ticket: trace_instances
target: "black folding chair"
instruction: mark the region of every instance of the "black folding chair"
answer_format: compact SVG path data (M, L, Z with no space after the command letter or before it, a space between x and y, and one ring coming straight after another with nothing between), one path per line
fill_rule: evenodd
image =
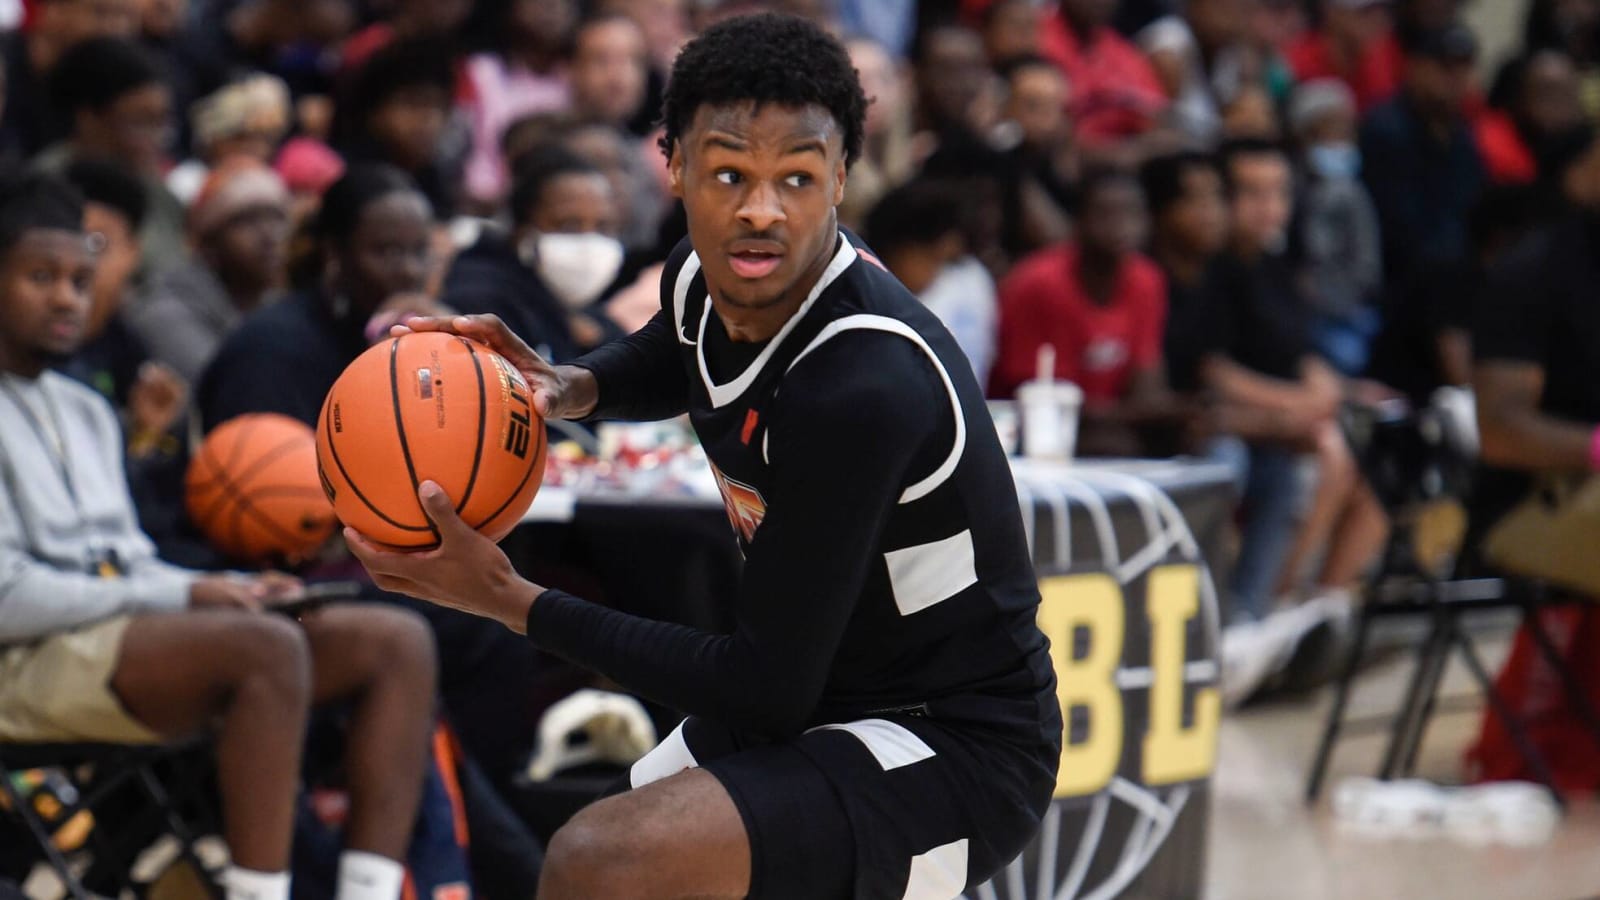
M1496 577L1449 577L1423 567L1417 551L1417 525L1421 511L1434 501L1465 496L1473 463L1450 447L1442 415L1432 410L1417 413L1393 407L1349 410L1344 418L1345 430L1365 478L1391 518L1391 536L1357 613L1354 639L1340 669L1333 699L1308 777L1305 798L1312 803L1318 798L1336 742L1348 733L1388 730L1388 740L1377 774L1383 779L1413 775L1427 727L1435 714L1471 698L1439 698L1438 693L1450 659L1459 655L1488 705L1535 776L1556 795L1548 763L1533 744L1522 721L1500 695L1466 624L1471 615L1492 611L1519 613L1545 660L1561 680L1566 699L1595 737L1600 751L1600 720L1538 617L1541 610L1574 602L1527 583ZM1397 616L1425 622L1426 636L1415 646L1412 673L1398 709L1390 714L1346 720L1345 713L1356 675L1366 657L1376 622Z
M199 834L211 832L216 819L208 784L210 755L203 741L155 747L92 744L0 744L0 798L4 798L5 815L17 821L31 844L29 857L49 865L72 900L86 900L98 893L117 894L127 888L140 897L149 884L134 884L130 875L139 855L161 837L169 834L178 843L178 862L188 863L212 898L222 898L217 873L206 866L196 848ZM55 792L52 814L47 817L35 802L40 789L22 790L15 774L36 768L64 772L69 788ZM56 832L85 810L96 818L84 844L67 852L56 846Z

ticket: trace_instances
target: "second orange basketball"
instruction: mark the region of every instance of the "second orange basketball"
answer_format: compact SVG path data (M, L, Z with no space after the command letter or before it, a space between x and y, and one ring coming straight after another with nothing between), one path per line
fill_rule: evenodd
M542 481L547 441L543 424L533 407L531 390L520 372L486 346L458 336L439 333L413 333L384 340L365 351L339 377L324 402L317 430L317 456L323 487L341 520L372 540L395 549L417 550L436 546L440 538L419 504L416 487L428 479L440 484L468 525L497 541L509 533L529 507Z

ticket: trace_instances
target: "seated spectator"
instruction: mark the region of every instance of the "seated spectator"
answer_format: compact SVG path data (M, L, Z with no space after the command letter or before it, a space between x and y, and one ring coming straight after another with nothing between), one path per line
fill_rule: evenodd
M1034 0L995 0L983 9L980 28L988 58L993 65L1001 66L1012 60L1027 56L1038 56L1040 51L1039 12Z
M1464 26L1457 24L1440 29L1407 34L1403 86L1395 97L1372 110L1361 125L1359 138L1363 177L1378 212L1386 283L1402 283L1419 263L1463 258L1466 253L1466 216L1486 180L1464 109L1473 88L1473 66L1477 53L1476 37Z
M1377 214L1360 178L1362 159L1356 140L1356 108L1353 94L1341 81L1325 79L1301 84L1293 95L1289 116L1301 168L1298 222L1292 242L1301 289L1312 311L1312 341L1318 352L1342 373L1353 377L1364 373L1380 320L1376 306L1383 275Z
M568 75L571 95L571 111L579 120L601 122L623 130L638 113L646 99L648 56L643 31L631 17L615 12L592 17L581 22L574 31Z
M666 213L668 197L665 183L658 176L662 170L660 149L652 142L641 142L624 130L602 123L572 123L552 139L601 170L611 183L613 195L618 205L618 236L630 252L652 251L657 242L659 229ZM519 160L523 154L518 152L506 158Z
M1172 102L1166 113L1170 124L1199 147L1215 146L1222 132L1223 110L1255 75L1259 65L1246 41L1249 25L1250 5L1242 0L1189 0L1180 14L1167 15L1151 23L1136 36L1140 47L1148 54Z
M150 360L147 346L127 324L125 306L141 256L138 232L144 216L146 197L142 183L117 165L86 159L69 165L64 177L84 198L84 228L95 251L94 279L89 289L91 305L81 346L64 372L96 390L117 409L134 413L130 443L146 446L164 436L182 410L186 387L167 367L146 365ZM151 403L147 391L169 396L175 388L174 402ZM160 407L160 414L150 419L151 406Z
M429 308L434 302L421 295L430 273L432 214L427 201L411 179L394 167L367 163L354 165L329 191L313 230L317 242L308 258L298 261L296 292L245 317L223 343L198 385L196 399L206 430L245 412L276 412L314 424L328 390L348 363L373 341L387 334L387 326L374 323L381 310Z
M1578 73L1570 58L1556 50L1544 50L1508 61L1502 68L1490 93L1490 107L1478 115L1474 123L1475 141L1490 181L1497 184L1528 184L1539 178L1541 165L1566 135L1585 123Z
M1153 158L1140 172L1152 222L1151 256L1166 277L1168 317L1162 349L1169 383L1177 393L1199 399L1206 389L1202 377L1202 361L1220 350L1216 343L1219 312L1228 302L1219 258L1230 242L1229 213L1222 173L1215 159L1203 153L1188 152Z
M1225 702L1246 700L1265 682L1311 666L1295 650L1325 645L1303 640L1317 625L1349 615L1351 586L1385 541L1388 526L1381 507L1360 477L1335 417L1345 395L1342 379L1310 349L1309 310L1282 251L1292 213L1292 172L1286 153L1269 143L1238 143L1224 148L1223 161L1231 198L1233 233L1225 270L1225 302L1217 315L1215 348L1201 363L1202 377L1215 395L1219 427L1244 439L1246 479L1240 552L1231 577L1234 629L1225 642ZM1317 481L1309 508L1301 521L1298 471L1302 454L1313 456ZM1325 544L1329 548L1309 587L1301 587L1300 565ZM1273 616L1275 596L1287 592L1293 596L1289 608Z
M127 480L141 530L154 541L163 560L205 568L216 566L216 556L203 542L192 540L184 533L183 482L188 459L185 449L189 384L170 368L151 359L147 346L128 324L125 306L140 259L138 231L144 213L145 191L139 181L118 166L92 161L79 161L68 167L65 179L84 196L84 228L96 252L90 309L79 349L72 357L56 366L56 370L94 389L118 411L125 437Z
M1334 78L1344 82L1354 94L1359 112L1363 113L1392 96L1401 85L1403 61L1391 36L1392 25L1389 0L1321 0L1322 22L1320 28L1306 32L1287 48L1286 56L1297 82Z
M96 38L134 38L139 28L139 0L41 0L32 5L29 26L0 37L0 57L4 64L5 103L0 121L0 157L13 164L32 157L67 136L71 123L69 117L51 102L50 86L56 66L64 54L81 42Z
M504 200L510 183L505 159L500 153L502 135L512 122L535 113L563 110L571 105L564 52L578 17L574 0L498 0L476 4L468 28L469 35L488 50L470 57L464 70L469 87L472 146L465 173L465 194L476 203L493 208Z
M334 145L350 164L366 162L392 165L411 176L440 216L448 218L457 203L457 159L452 159L445 144L456 77L451 45L439 39L418 39L392 43L375 52L362 68L352 73L340 98L335 126Z
M236 327L241 318L270 300L284 286L289 232L289 195L275 172L248 156L227 160L211 173L189 212L190 256L182 263L158 275L126 314L129 325L140 336L152 355L191 383L196 382L226 336Z
M598 168L557 145L533 151L518 161L511 205L513 228L508 235L489 230L458 256L444 282L444 295L450 306L464 313L495 313L547 360L570 361L607 335L589 308L615 280L623 259L622 245L616 240L617 204L611 185Z
M339 897L397 900L403 883L399 860L408 843L422 785L434 695L434 651L418 618L396 610L331 606L293 621L268 612L301 589L286 575L211 575L164 564L138 528L122 469L122 443L115 415L103 398L47 368L76 352L85 332L93 261L82 226L83 204L71 190L47 176L35 176L0 192L0 312L9 326L0 333L0 415L16 426L0 429L0 567L7 573L0 599L0 740L8 742L87 742L155 744L215 729L218 776L231 864L224 881L231 899L288 900L290 840L308 706L337 703L350 710L348 773L352 798L340 874Z
M289 94L282 81L270 75L257 75L229 85L194 104L188 111L195 156L174 167L164 178L168 189L185 205L192 203L212 167L233 156L246 156L263 163L271 163L290 125Z
M1040 56L1016 57L1001 67L1008 89L1004 111L1005 121L1014 124L1018 140L1011 153L1016 167L1030 174L1057 205L1066 208L1073 204L1072 191L1082 168L1082 161L1065 108L1069 87L1059 69Z
M962 195L951 184L919 179L890 191L869 214L863 236L888 269L946 325L969 360L980 384L987 384L995 353L997 313L996 286L985 267L969 253L963 222Z
M1117 5L1099 0L1061 0L1041 22L1040 52L1062 69L1072 90L1068 107L1076 135L1086 144L1106 145L1150 130L1168 105L1168 98L1155 71L1145 55L1110 27L1109 21Z
M61 59L52 77L52 94L72 124L66 141L41 154L36 163L41 169L58 174L74 159L96 159L124 166L144 183L147 197L145 221L140 233L144 269L152 272L175 263L183 251L183 207L166 188L162 179L167 145L173 134L172 94L156 61L135 43L124 39L100 38L78 44Z
M1078 236L1074 241L1046 249L1020 261L1001 283L997 356L989 382L991 397L1011 397L1021 383L1034 377L1041 347L1054 347L1055 377L1076 383L1085 393L1079 446L1084 454L1142 455L1139 440L1132 427L1170 413L1161 347L1166 320L1166 286L1157 266L1137 250L1144 244L1147 220L1141 187L1129 173L1106 169L1087 175L1081 188Z

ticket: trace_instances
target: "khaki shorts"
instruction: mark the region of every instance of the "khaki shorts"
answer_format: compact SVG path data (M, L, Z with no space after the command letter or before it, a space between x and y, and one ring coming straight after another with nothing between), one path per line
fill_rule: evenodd
M20 645L0 646L0 741L19 743L83 743L158 744L162 739L132 717L110 687L130 617L120 616Z

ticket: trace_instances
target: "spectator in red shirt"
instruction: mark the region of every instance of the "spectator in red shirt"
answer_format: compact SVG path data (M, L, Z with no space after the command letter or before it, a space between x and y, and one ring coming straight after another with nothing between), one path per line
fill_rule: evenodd
M1071 87L1068 109L1080 139L1089 144L1106 144L1150 130L1169 100L1151 63L1133 44L1113 30L1108 24L1117 7L1115 0L1061 0L1056 9L1042 19L1040 26L1040 53L1062 69Z
M1399 87L1403 69L1403 57L1398 44L1393 37L1388 3L1384 0L1322 0L1323 21L1322 28L1304 33L1286 49L1285 55L1298 82L1322 78L1336 78L1345 82L1355 94L1359 111L1363 112L1394 94Z
M1120 170L1098 170L1086 176L1081 187L1078 239L1040 251L1022 260L1001 284L998 353L990 381L990 393L997 397L1012 397L1019 384L1034 377L1039 350L1047 344L1055 349L1055 377L1076 383L1085 393L1084 427L1079 443L1085 452L1135 453L1139 444L1129 427L1159 417L1168 397L1163 361L1163 342L1166 319L1166 281L1155 264L1136 250L1144 243L1148 222L1142 190L1136 178Z

